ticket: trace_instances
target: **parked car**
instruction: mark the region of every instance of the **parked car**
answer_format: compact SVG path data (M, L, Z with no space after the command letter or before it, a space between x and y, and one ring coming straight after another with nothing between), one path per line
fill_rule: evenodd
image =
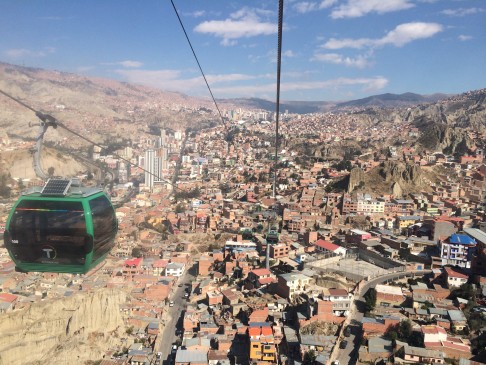
M344 335L345 337L349 337L351 334L351 328L348 326L347 326L344 331Z
M347 340L343 340L342 342L341 340L340 347L341 349L345 349L347 346L348 342Z
M170 301L169 303L169 307L173 307L174 305L174 301Z

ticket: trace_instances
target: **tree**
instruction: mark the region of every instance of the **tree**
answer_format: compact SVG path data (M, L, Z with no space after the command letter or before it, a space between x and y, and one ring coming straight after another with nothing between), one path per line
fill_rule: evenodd
M143 254L143 253L140 247L134 247L132 250L132 257L141 258Z
M477 331L485 326L486 326L486 318L483 317L483 313L477 312L472 312L469 317L468 322L469 327L471 331Z
M316 357L315 351L311 349L312 350L307 351L304 355L303 364L310 365L314 364Z
M411 337L412 333L413 330L411 321L407 319L400 322L398 330L399 330L398 334L400 339L407 340Z
M346 171L351 171L352 165L350 161L348 160L343 160L338 163L331 166L332 167L339 171L348 170Z
M458 288L452 291L451 296L453 298L462 298L470 300L475 302L476 300L476 290L474 285L466 283L467 284L463 284Z
M231 188L227 182L226 182L219 184L219 187L222 193L225 194L229 193L231 190Z
M185 207L184 204L180 203L176 205L175 210L176 213L181 213L185 211Z
M20 177L17 182L18 184L18 188L21 190L23 190L25 187L23 183L23 181Z
M49 167L47 171L48 171L48 176L50 177L54 176L55 168L51 166L52 167Z
M370 312L371 311L375 308L376 304L377 297L376 295L376 291L374 288L370 288L364 297L365 299L366 311Z

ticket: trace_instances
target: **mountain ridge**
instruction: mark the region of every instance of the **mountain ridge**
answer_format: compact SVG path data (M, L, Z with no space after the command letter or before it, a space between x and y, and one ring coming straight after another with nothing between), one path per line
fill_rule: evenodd
M131 89L136 94L145 93L149 95L163 95L168 98L206 105L212 104L208 99L192 96L178 92L174 92L127 82L104 78L92 77L71 73L32 67L28 67L0 62L0 66L6 75L14 73L19 73L23 75L23 79L35 76L39 79L47 81L52 85L56 85L60 87L73 86L79 91L89 93L89 90L100 92L103 96L114 97L126 94ZM348 108L365 107L391 108L398 107L410 107L425 103L431 103L451 96L451 95L439 93L427 95L422 95L411 92L407 92L400 94L389 93L374 95L365 98L343 101L328 101L322 100L310 101L288 100L281 101L280 108L281 112L304 114L337 111ZM229 108L237 105L241 107L264 110L271 112L276 111L275 101L258 98L217 98L218 103Z

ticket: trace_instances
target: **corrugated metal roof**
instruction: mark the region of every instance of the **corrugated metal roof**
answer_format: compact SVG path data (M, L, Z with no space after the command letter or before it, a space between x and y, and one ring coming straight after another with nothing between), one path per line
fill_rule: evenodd
M474 228L465 228L464 231L466 234L472 237L478 241L484 243L486 243L486 232L481 231L480 229Z
M179 349L176 354L176 357L175 362L178 363L194 363L192 362L201 363L207 363L207 353L206 351L196 350L183 350Z

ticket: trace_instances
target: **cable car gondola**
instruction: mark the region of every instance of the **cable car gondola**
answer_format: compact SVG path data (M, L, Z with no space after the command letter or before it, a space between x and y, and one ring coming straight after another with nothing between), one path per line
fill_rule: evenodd
M268 232L266 235L266 242L273 245L278 244L279 240L279 236L278 229L277 227L272 227Z
M81 187L76 179L49 179L43 188L35 187L22 194L18 201L14 204L7 221L4 237L5 245L18 271L31 272L85 273L100 263L106 256L113 246L118 227L115 212L110 200L101 188L93 187Z

